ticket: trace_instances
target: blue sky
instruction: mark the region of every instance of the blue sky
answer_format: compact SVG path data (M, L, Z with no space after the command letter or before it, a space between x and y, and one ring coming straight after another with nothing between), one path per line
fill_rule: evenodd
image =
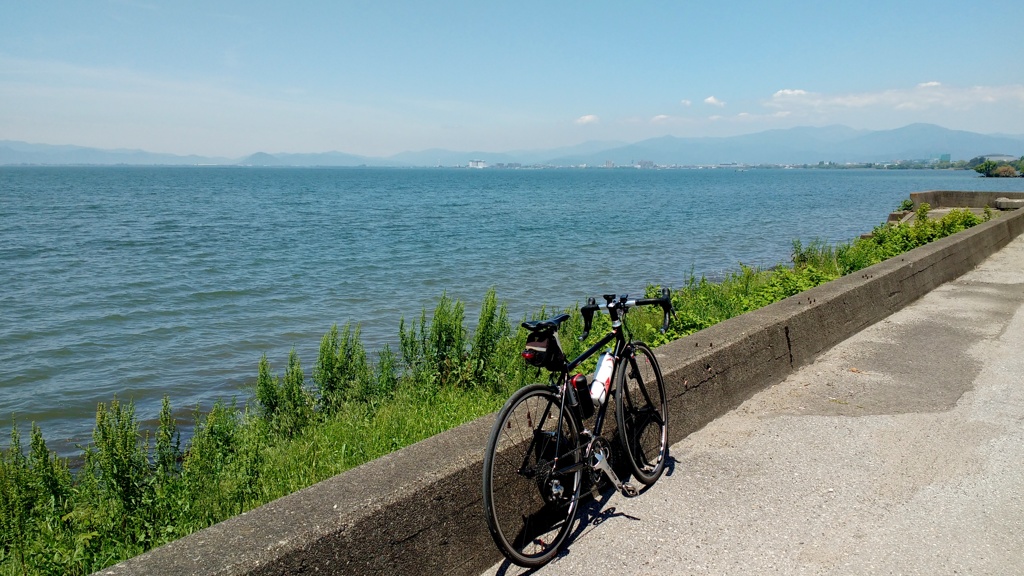
M0 13L0 139L236 157L256 152L319 152L333 150L371 156L434 148L489 152L569 146L592 140L636 141L657 136L726 136L779 128L841 124L860 129L892 129L918 121L984 133L1024 134L1024 3L996 0L977 5L961 1L759 2L478 2L459 1L215 2L125 0L88 2L9 1Z

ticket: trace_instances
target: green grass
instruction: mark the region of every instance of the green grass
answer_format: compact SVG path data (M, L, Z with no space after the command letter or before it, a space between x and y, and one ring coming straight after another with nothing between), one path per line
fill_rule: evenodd
M169 399L165 398L156 431L142 431L132 405L115 399L98 407L92 443L85 448L77 471L46 448L40 428L32 425L27 450L15 424L9 447L0 453L0 575L45 574L87 574L240 513L495 410L518 388L542 376L518 358L527 334L512 323L493 290L485 296L474 332L467 331L463 303L442 295L428 322L426 311L413 321L400 323L398 353L386 346L372 362L360 340L358 326L332 327L324 337L309 382L299 358L292 352L279 375L265 356L259 359L253 397L243 407L219 403L203 414L196 410L193 436L182 446ZM926 204L913 224L875 228L872 238L836 245L794 242L793 265L764 270L742 267L719 282L693 277L672 293L676 314L666 334L660 334L661 310L635 309L627 318L636 338L657 344L678 338L857 270L983 221L967 211L955 211L940 220L929 219ZM578 341L583 322L574 307L560 334L568 357L574 357L588 345ZM597 315L592 333L595 337L610 328L607 315ZM532 317L546 317L558 311L540 309ZM592 359L579 370L594 369Z

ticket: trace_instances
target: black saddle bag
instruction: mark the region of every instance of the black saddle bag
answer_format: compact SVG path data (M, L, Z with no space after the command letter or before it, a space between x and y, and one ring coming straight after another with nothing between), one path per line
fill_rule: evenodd
M528 336L526 346L521 356L531 365L554 371L561 370L565 365L565 358L556 334L554 330L531 332Z

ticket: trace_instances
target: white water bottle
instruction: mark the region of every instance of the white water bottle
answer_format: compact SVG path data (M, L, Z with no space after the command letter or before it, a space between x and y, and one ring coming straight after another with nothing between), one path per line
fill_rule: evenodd
M597 366L590 390L590 395L595 406L599 407L605 402L610 385L612 374L614 367L614 359L611 353L604 353L599 357Z

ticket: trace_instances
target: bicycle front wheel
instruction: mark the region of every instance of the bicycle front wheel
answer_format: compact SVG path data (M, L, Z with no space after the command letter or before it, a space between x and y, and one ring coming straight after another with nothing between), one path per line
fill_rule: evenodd
M668 408L663 378L655 356L648 346L638 341L630 345L632 352L626 357L616 375L616 416L620 441L632 471L637 480L645 485L651 485L662 475L668 455Z
M583 468L576 465L581 461L578 431L571 415L565 412L560 419L560 399L551 387L537 384L525 387L514 394L500 411L491 433L483 463L483 499L488 527L497 546L508 559L521 566L531 568L546 564L558 553L570 533L578 504Z

